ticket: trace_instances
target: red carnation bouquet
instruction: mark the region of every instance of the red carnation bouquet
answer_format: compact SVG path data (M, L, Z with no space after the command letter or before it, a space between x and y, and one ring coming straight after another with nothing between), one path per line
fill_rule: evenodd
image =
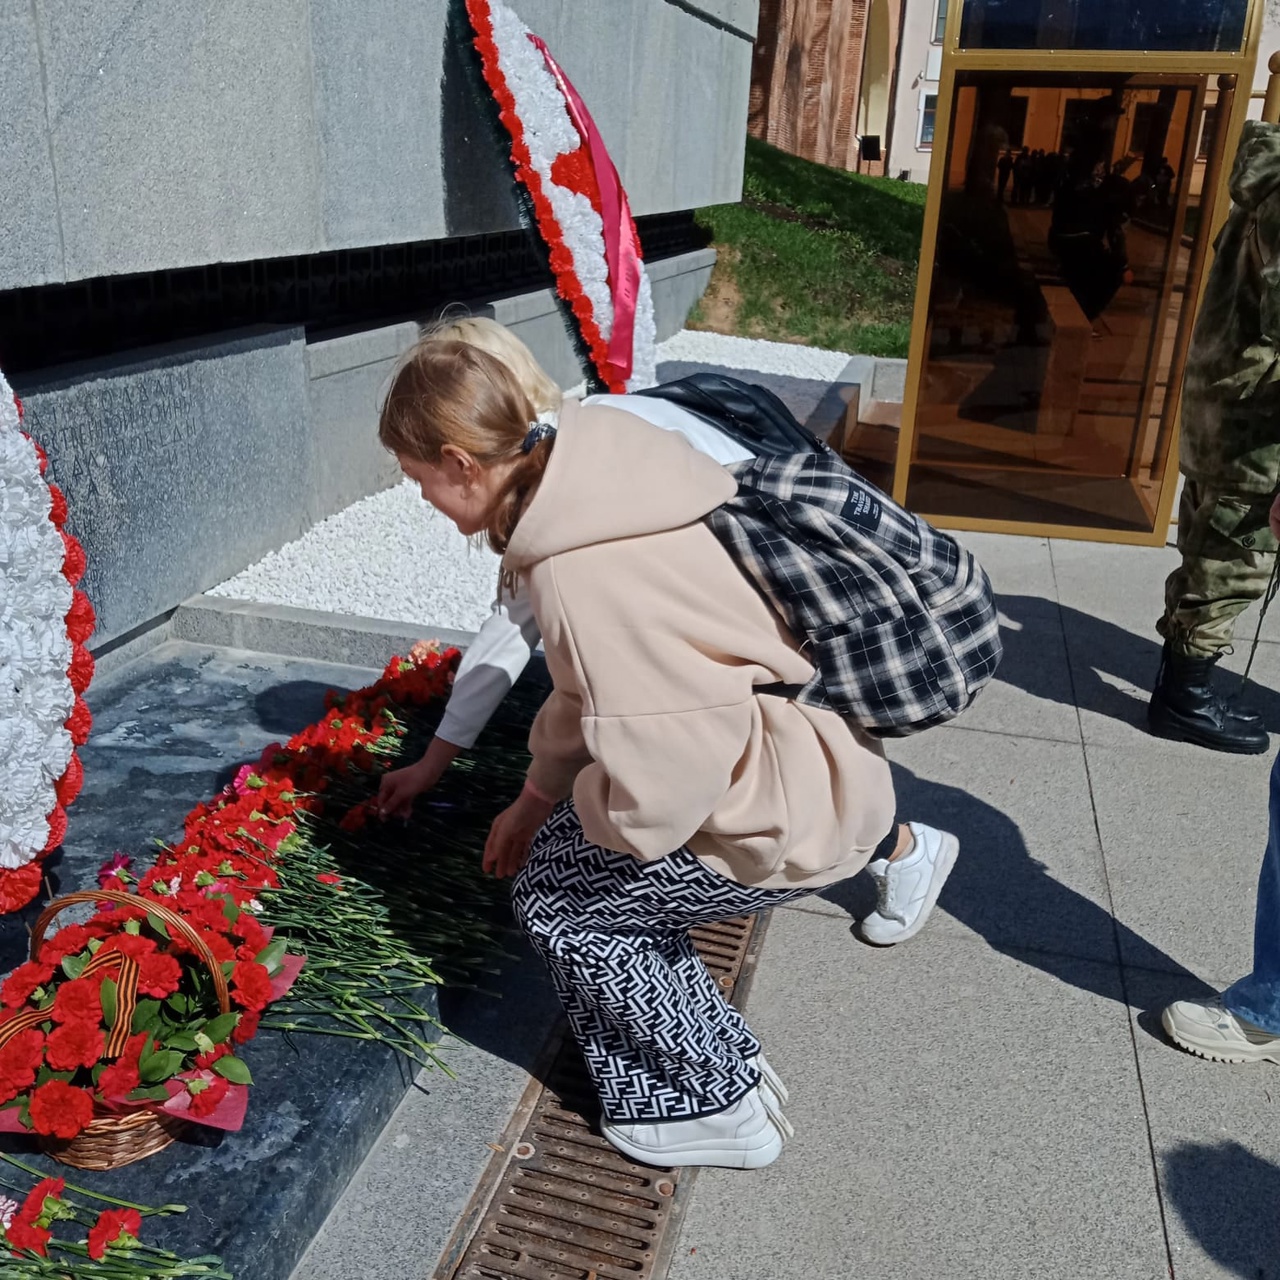
M96 1118L143 1109L226 1130L242 1127L252 1075L234 1049L254 1035L262 1010L290 988L303 963L258 919L238 885L237 873L229 858L212 869L174 875L160 894L155 883L141 892L70 895L52 908L92 897L105 898L92 920L66 925L44 941L38 925L33 959L16 969L0 987L0 1131L32 1131L50 1140L72 1140ZM129 873L117 863L108 878L119 885ZM168 896L180 912L158 902Z

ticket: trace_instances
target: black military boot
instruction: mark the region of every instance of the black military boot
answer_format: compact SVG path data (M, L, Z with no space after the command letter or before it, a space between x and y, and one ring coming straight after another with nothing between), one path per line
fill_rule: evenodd
M1148 709L1148 726L1159 736L1189 742L1219 751L1243 754L1257 754L1268 750L1269 738L1258 714L1222 697L1213 687L1212 676L1218 656L1203 658L1178 655L1166 641L1156 685Z

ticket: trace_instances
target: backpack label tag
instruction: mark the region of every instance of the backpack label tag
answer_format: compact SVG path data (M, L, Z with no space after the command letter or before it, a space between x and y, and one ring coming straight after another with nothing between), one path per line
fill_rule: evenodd
M872 535L878 530L883 514L883 504L869 491L855 484L851 484L849 496L840 514L844 520L859 527Z

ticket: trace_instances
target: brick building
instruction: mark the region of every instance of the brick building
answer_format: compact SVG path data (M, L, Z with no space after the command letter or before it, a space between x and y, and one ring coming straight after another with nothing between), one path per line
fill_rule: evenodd
M889 172L887 157L904 10L917 0L762 0L752 74L749 126L752 135L807 159L873 174ZM918 0L934 6L937 0Z

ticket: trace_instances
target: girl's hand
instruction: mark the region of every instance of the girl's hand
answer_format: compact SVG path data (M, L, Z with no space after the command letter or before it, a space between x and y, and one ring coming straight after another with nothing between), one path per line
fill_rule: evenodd
M521 870L527 860L532 840L550 816L556 804L535 794L526 787L514 804L498 815L493 824L487 840L483 858L483 869L499 878L514 876Z
M376 810L379 817L384 820L395 818L407 821L411 815L413 804L418 796L433 787L438 779L424 768L425 760L420 760L416 764L386 773L381 779L376 800Z
M407 821L411 815L413 803L419 795L433 788L460 751L460 747L436 736L422 758L414 765L389 772L382 777L374 807L380 819L398 818Z

